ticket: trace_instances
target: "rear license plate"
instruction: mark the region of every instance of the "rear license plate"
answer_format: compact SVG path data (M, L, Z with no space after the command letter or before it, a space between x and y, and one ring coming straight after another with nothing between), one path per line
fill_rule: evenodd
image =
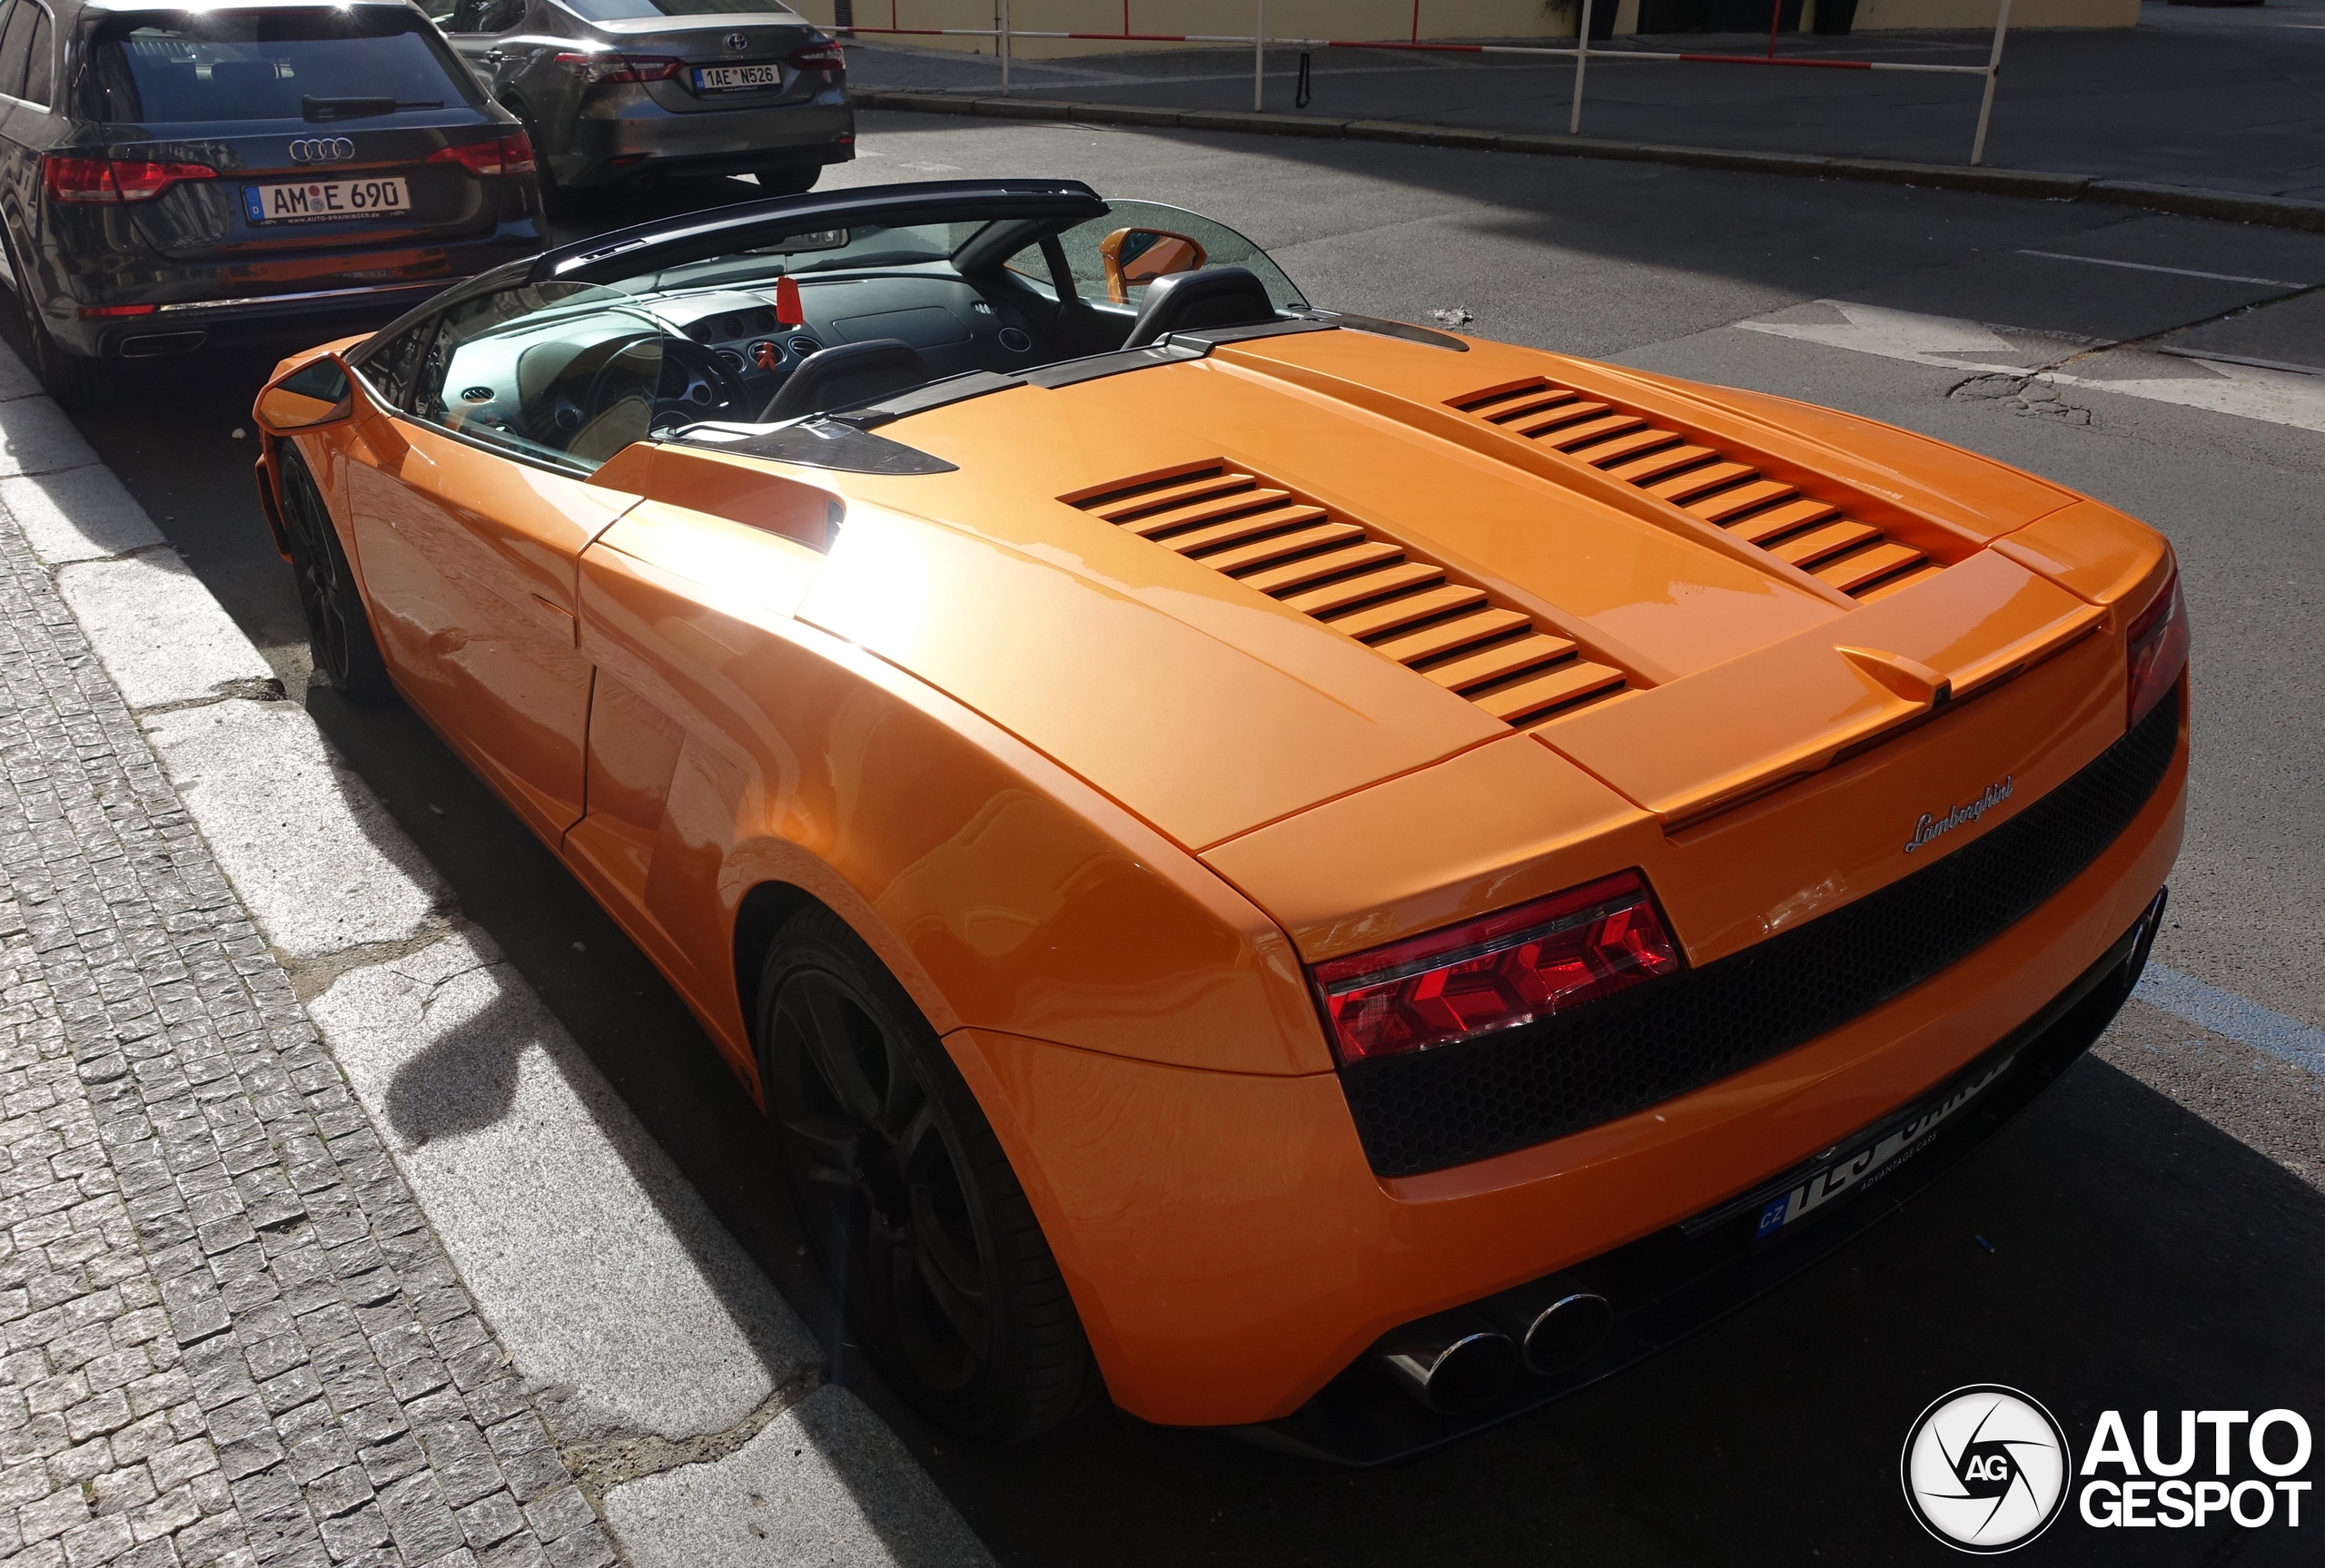
M371 215L403 214L411 211L407 182L398 176L244 186L242 192L247 220L253 224L338 221Z
M1758 1200L1755 1238L1766 1238L1873 1183L1922 1147L1943 1126L2007 1072L2015 1058L2006 1058L1951 1089L1940 1099L1924 1103L1906 1115L1860 1136L1853 1144L1796 1178L1783 1190L1768 1193Z
M698 91L722 91L781 85L780 67L772 64L695 68L693 72L694 85Z

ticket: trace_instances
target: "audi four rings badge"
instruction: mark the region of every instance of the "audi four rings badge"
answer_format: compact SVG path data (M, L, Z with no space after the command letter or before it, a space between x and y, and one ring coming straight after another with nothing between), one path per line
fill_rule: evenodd
M352 141L343 137L294 139L289 145L290 156L293 162L318 163L351 160L356 154Z

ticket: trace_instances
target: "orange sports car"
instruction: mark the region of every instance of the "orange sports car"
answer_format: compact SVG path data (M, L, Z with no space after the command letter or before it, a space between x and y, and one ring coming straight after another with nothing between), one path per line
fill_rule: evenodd
M2169 545L2108 506L1926 438L1813 406L1313 307L1260 249L1207 219L1053 179L895 185L765 202L601 236L464 282L376 334L290 360L259 398L261 496L308 610L318 668L351 700L408 700L532 827L662 969L767 1112L820 1260L887 1374L941 1422L987 1439L1038 1433L1102 1393L1128 1413L1358 1464L1418 1452L1607 1374L1822 1254L1994 1130L2096 1038L2139 976L2183 829L2188 628Z

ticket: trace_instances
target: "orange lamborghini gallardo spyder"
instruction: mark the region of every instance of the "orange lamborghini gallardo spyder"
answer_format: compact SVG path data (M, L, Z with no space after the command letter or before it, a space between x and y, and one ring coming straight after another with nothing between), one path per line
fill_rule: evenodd
M1990 1134L2096 1038L2145 962L2183 824L2188 634L2172 549L2154 531L2088 498L1911 433L1799 403L1317 308L1248 240L1191 212L1026 179L889 186L765 202L607 235L470 281L374 335L290 360L259 398L261 495L306 605L319 670L351 700L407 700L558 853L668 977L765 1109L820 1261L887 1374L939 1421L986 1439L1038 1433L1102 1394L1133 1415L1357 1464L1418 1452L1609 1373L1823 1254Z

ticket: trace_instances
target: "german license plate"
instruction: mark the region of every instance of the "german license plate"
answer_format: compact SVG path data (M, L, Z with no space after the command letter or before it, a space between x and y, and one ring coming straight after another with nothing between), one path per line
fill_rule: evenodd
M698 91L718 91L777 86L781 84L780 66L771 64L697 67L693 70L694 85Z
M411 212L408 185L401 177L372 177L369 178L243 186L242 191L246 217L252 224L325 222L376 215L402 214Z
M2013 1063L2007 1058L1954 1088L1940 1100L1922 1105L1906 1117L1882 1127L1857 1144L1811 1170L1783 1191L1766 1196L1760 1205L1755 1236L1765 1238L1875 1181L1900 1159L1917 1151L1942 1125L2003 1076Z

